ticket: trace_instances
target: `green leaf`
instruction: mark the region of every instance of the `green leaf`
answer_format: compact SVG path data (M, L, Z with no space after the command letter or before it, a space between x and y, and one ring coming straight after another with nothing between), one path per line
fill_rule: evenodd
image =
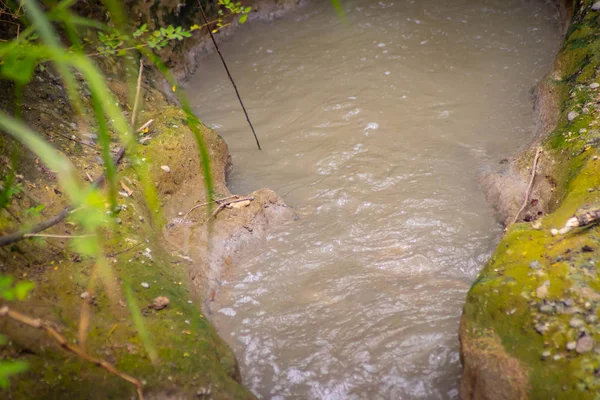
M0 275L0 290L5 290L10 288L11 287L14 280L12 276L4 275Z
M16 284L14 290L15 295L18 300L25 300L30 291L35 287L35 283L28 281L21 281Z
M4 58L0 71L2 76L15 82L20 85L24 85L30 82L38 62L37 55L33 52L22 52L17 50L8 53Z
M240 24L244 24L247 20L248 16L248 14L244 14L240 16L239 21Z
M9 387L10 383L9 378L25 371L28 369L28 363L21 361L0 361L0 387L5 389Z

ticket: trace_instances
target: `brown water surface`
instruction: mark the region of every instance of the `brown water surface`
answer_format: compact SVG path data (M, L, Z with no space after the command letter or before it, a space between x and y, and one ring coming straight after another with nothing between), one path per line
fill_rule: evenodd
M347 21L341 20L327 1L316 2L272 23L254 23L244 27L222 47L262 143L264 151L258 152L231 87L216 55L206 57L187 89L198 115L208 124L215 126L230 146L234 167L230 184L234 192L245 193L261 187L274 188L301 217L274 230L262 244L247 250L234 278L225 283L214 307L214 322L239 357L245 384L262 398L360 399L364 398L435 399L456 398L460 368L457 334L459 319L466 292L502 234L477 184L477 172L514 154L531 139L533 124L531 88L549 69L560 41L556 8L541 0L366 1L343 0Z

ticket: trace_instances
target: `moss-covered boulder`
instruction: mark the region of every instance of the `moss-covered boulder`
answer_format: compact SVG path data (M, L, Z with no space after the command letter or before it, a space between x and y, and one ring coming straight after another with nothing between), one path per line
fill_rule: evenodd
M600 391L600 228L594 220L585 226L559 231L573 216L600 209L600 87L600 12L592 1L580 1L573 5L572 21L553 71L542 84L543 101L553 101L557 116L554 129L536 143L542 148L541 166L537 171L532 199L526 210L529 221L510 225L492 257L471 288L464 309L460 330L461 352L464 370L461 386L461 398L469 399L597 399ZM537 150L533 148L522 154L515 167L526 172ZM536 208L538 201L543 201L544 208Z

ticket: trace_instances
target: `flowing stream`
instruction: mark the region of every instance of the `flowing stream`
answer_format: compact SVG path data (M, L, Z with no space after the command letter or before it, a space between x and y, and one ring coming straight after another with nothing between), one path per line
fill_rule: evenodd
M221 46L264 148L259 152L217 54L206 56L187 89L199 117L219 131L229 145L235 166L229 183L234 193L246 193L262 187L274 188L301 217L276 228L263 243L245 251L242 262L224 284L214 306L214 323L239 357L245 384L261 398L362 399L438 399L457 398L460 366L457 330L465 294L502 233L478 185L478 171L513 155L531 139L534 125L531 88L548 72L560 42L559 16L553 4L540 0L451 0L388 1L342 0L347 18L340 18L328 1L315 1L272 23L253 23L243 27Z

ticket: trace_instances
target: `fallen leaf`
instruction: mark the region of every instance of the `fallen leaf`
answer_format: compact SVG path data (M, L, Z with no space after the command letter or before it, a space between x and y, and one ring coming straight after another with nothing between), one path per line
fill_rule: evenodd
M133 190L131 190L121 179L120 183L121 187L126 191L129 196L131 196L133 194Z
M250 200L246 200L244 201L243 201L232 203L227 206L229 208L233 208L238 209L246 207L250 204L251 201Z

